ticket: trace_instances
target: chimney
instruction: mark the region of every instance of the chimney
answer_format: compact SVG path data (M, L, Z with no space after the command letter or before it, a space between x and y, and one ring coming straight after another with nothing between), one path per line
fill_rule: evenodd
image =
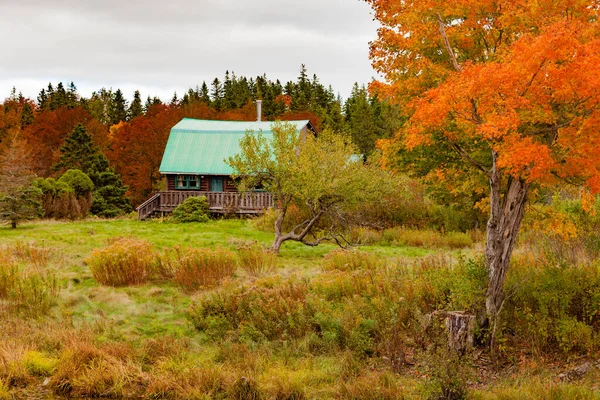
M256 106L257 118L257 122L261 122L262 116L262 100L256 100Z

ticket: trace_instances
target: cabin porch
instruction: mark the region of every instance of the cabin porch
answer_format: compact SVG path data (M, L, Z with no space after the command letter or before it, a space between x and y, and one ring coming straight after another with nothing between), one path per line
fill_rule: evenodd
M206 196L209 204L209 209L211 213L215 213L228 214L232 213L239 214L259 214L263 212L268 208L273 206L273 197L271 193L263 192L246 193L232 192L218 192L196 191L185 190L187 191L162 191L155 194L149 199L137 207L138 217L141 221L158 214L170 213L187 198L193 196Z

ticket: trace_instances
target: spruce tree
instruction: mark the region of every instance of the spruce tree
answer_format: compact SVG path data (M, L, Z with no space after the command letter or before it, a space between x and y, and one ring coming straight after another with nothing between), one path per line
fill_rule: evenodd
M134 93L134 97L128 111L128 120L130 120L139 116L143 115L143 108L140 93L137 89Z
M210 103L210 98L208 86L207 87L206 82L203 82L202 86L200 90L200 100L208 104Z
M220 111L222 107L223 95L223 90L222 85L218 78L215 78L212 83L211 86L211 92L212 104L214 108L218 111Z
M94 184L93 202L91 208L92 213L100 216L111 217L130 212L131 208L129 200L125 196L127 189L123 184L119 175L115 174L107 159L98 146L95 145L83 125L79 124L74 129L70 136L66 139L65 144L60 149L61 154L59 163L54 166L53 170L79 169L89 176Z
M23 129L32 123L34 119L34 116L33 109L29 101L25 101L23 104L21 111L21 129Z
M110 124L113 125L117 124L122 121L127 121L127 102L123 95L122 91L118 88L112 99L109 110L109 116Z

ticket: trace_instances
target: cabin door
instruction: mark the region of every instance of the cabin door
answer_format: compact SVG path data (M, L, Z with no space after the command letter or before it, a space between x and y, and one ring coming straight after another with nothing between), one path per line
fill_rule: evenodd
M212 192L223 192L223 183L224 181L222 177L211 177L210 180L210 184L209 191Z

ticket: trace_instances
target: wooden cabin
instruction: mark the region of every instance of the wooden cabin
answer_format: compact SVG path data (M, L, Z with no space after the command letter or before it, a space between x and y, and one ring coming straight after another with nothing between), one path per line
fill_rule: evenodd
M166 191L158 192L137 208L139 219L145 219L157 214L162 215L170 212L190 196L207 196L211 212L220 213L257 214L273 205L273 196L267 192L238 193L236 182L231 177L233 170L224 160L240 152L240 141L247 132L260 132L267 140L272 137L272 122L226 121L203 120L184 118L171 129L159 170L166 180ZM285 121L294 125L301 136L314 129L308 120L301 121Z

